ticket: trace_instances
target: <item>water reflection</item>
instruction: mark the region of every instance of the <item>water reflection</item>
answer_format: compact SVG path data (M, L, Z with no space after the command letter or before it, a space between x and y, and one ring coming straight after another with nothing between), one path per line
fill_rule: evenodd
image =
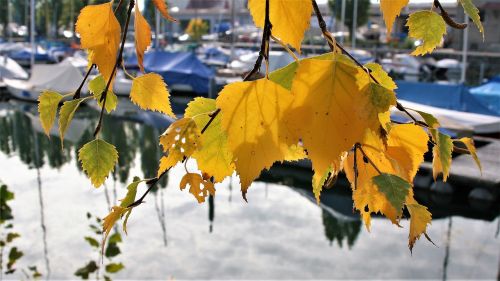
M161 152L157 139L163 128L146 125L133 112L105 119L102 136L116 146L120 156L115 172L101 189L92 189L75 158L78 148L91 139L96 115L90 108L76 113L74 124L68 131L63 150L55 130L50 140L43 134L36 115L36 105L12 103L0 105L0 167L2 174L20 194L12 210L22 210L19 225L26 230L27 238L18 239L33 253L27 254L27 264L41 264L44 277L54 279L109 277L123 278L156 279L172 276L179 279L200 278L258 279L263 278L422 278L495 278L498 268L498 206L480 210L473 209L461 196L437 201L429 191L417 192L416 199L430 207L435 219L429 233L436 243L446 246L437 248L423 241L419 242L413 258L406 249L407 225L403 221L404 231L393 227L385 220L373 219L373 233L367 234L357 214L353 212L351 194L346 182L340 178L335 188L322 194L320 209L316 204L310 188L310 173L293 167L275 166L272 173L265 173L252 188L249 204L244 204L236 191L234 198L232 189L238 186L236 179L229 179L218 187L217 196L208 198L206 205L199 205L187 194L178 189L181 171L175 169L164 179L147 199L147 203L134 211L129 222L129 236L117 238L121 232L118 226L115 230L115 240L107 246L104 266L99 259L100 231L98 218L94 215L84 216L87 212L101 216L124 195L126 185L133 176L153 177ZM471 266L462 266L471 260L469 252L477 253L479 248L481 255L476 259L484 265L476 265L470 274ZM360 271L354 273L348 269L360 266ZM35 247L29 241L41 241ZM30 223L36 219L36 228ZM38 193L32 190L36 184Z

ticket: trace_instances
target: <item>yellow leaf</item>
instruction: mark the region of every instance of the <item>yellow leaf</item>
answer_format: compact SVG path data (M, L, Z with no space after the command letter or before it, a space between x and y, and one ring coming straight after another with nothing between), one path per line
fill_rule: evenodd
M96 188L101 186L109 175L109 173L113 171L118 159L118 153L113 145L106 142L100 139L96 139L86 144L79 150L78 155L79 160L82 164L83 169L91 180L92 183Z
M442 17L435 12L431 11L418 11L410 14L406 25L409 29L409 36L412 38L423 41L421 45L416 48L411 54L414 55L423 55L427 53L430 53L440 44L443 37L446 33L446 24Z
M484 33L484 29L482 24L481 21L478 8L473 4L472 0L459 0L460 3L467 14L473 21L481 33L482 33L483 41L485 36Z
M101 97L105 89L107 83L102 76L103 75L98 75L93 79L89 82L88 87L90 92L93 96L96 101L97 101L98 105L102 108L102 105L103 101L101 101ZM108 89L106 96L106 101L105 108L108 113L116 109L118 103L118 99L115 93L109 90Z
M332 170L335 175L340 169L340 157L357 142L362 140L366 128L378 129L380 125L378 118L379 113L387 111L391 105L395 103L395 97L393 92L373 83L366 84L362 90L358 88L356 77L362 70L354 65L348 58L342 55L337 55L331 60L305 60L301 62L297 70L292 87L292 92L295 96L293 104L286 114L285 125L294 136L289 141L289 145L294 144L301 139L312 163L314 171L313 182L314 189L317 200L327 172Z
M192 118L183 118L171 124L167 129L160 137L160 143L163 147L164 152L168 152L168 156L163 156L160 160L160 167L158 171L158 176L173 166L178 162L183 160L186 157L191 156L196 149L200 146L200 132L196 124Z
M370 71L370 73L376 80L379 84L389 90L393 90L397 89L397 85L384 69L383 69L381 65L376 63L368 63L363 66ZM362 88L372 80L370 76L365 70L364 72L360 72L357 77L358 88Z
M165 0L152 0L155 6L164 18L170 21L174 22L178 21L176 19L169 15L167 6L165 2Z
M474 143L474 141L472 138L464 137L458 140L464 144L476 163L482 174L482 166L480 161L477 155L476 150Z
M142 15L137 5L135 5L135 16L134 23L135 37L135 41L137 60L139 67L142 72L145 72L143 64L144 53L148 47L151 43L151 29L148 23Z
M82 48L88 49L92 51L92 62L96 64L106 81L110 79L116 60L120 39L121 29L119 23L114 14L112 5L113 1L98 5L88 5L81 10L76 23L75 31L80 34L81 44Z
M419 204L407 204L407 208L410 214L410 221L409 244L410 251L411 251L416 241L422 234L426 235L427 224L431 224L432 214L428 211L426 207Z
M387 137L387 144L385 144L379 135L370 130L366 131L362 144L362 148L368 156L382 172L398 176L410 183L412 183L420 164L424 161L423 156L427 150L427 146L428 138L426 133L421 127L411 124L403 124L401 125L394 125L391 129ZM354 153L350 152L344 164L344 170L349 181L353 189L353 196L355 208L359 210L368 229L370 226L370 214L380 212L389 218L396 225L401 214L401 210L397 210L388 202L386 197L380 192L378 187L372 182L372 178L379 175L375 168L370 164L365 162L361 152L357 151L356 155L357 157L358 177L355 181L354 166ZM407 197L407 201L414 197L411 188Z
M59 130L61 142L61 144L63 144L64 138L65 133L70 124L75 113L79 106L85 99L86 98L79 98L81 99L77 99L64 102L59 112Z
M246 192L253 180L259 176L261 170L270 168L274 162L284 160L289 147L286 143L287 136L285 127L281 125L281 120L285 111L294 99L290 92L279 85L267 79L261 79L256 81L246 82L238 82L230 84L224 87L216 101L217 107L221 109L222 119L222 126L227 134L229 147L232 152L236 170L240 177L242 195L246 199Z
M40 120L45 133L49 137L50 130L55 120L58 107L60 101L62 100L63 96L56 92L50 91L43 91L39 97L38 102L38 111L40 116Z
M289 147L287 152L285 155L284 160L287 161L297 161L308 157L302 145L300 144L295 144L290 146Z
M110 232L115 224L127 210L128 209L118 206L113 206L110 213L103 219L103 228L104 236L101 249L101 252L104 253L104 250L105 242Z
M201 141L204 145L200 147L193 153L192 157L197 160L198 167L201 171L214 177L215 182L220 182L226 177L232 175L234 168L232 161L233 156L228 147L226 135L222 128L221 121L221 114L218 114L202 135L201 133ZM208 122L210 118L209 114L210 114L216 110L216 102L212 99L198 97L189 103L185 111L185 117L193 118L198 128L203 128Z
M433 168L433 176L435 181L437 177L441 172L443 175L443 180L445 183L448 177L451 165L452 160L453 142L449 136L441 133L436 129L430 129L431 134L434 142L433 153L433 160L432 164Z
M280 39L284 42L289 44L300 53L301 51L301 43L303 39L305 31L309 28L309 24L312 12L312 2L309 0L269 0L269 18L272 25L272 34ZM257 27L264 28L266 5L266 0L248 0L248 7L253 18L254 22Z
M193 196L197 199L198 203L204 203L205 199L209 194L215 197L215 191L214 184L211 182L202 178L201 175L193 173L186 173L183 177L180 183L180 188L181 190L185 189L188 184L190 186L189 191ZM203 185L203 188L200 186Z
M380 9L383 14L383 17L386 25L388 37L389 36L391 35L393 25L396 18L400 13L402 9L403 8L407 5L408 5L409 0L380 0Z
M174 118L176 117L172 110L169 99L170 95L164 82L162 77L155 73L150 73L137 77L133 79L130 95L131 101L143 109L147 109L164 113Z

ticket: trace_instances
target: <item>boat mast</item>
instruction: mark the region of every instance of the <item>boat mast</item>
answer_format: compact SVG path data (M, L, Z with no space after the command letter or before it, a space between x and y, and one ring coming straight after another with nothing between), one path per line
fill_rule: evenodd
M159 44L159 37L160 31L159 33L160 23L160 15L157 8L156 10L155 8L155 46L156 50L158 50L160 49Z
M463 34L463 40L462 57L461 74L460 83L463 84L466 82L466 74L468 46L468 34L469 28L465 28ZM469 25L469 19L468 15L464 12L465 16L465 24Z
M344 42L344 28L345 22L346 4L346 0L342 0L341 5L341 16L340 29L341 33L340 38L340 43L343 44Z
M30 60L31 70L32 70L35 63L36 44L35 39L35 0L31 0L30 3L30 33L31 53Z
M358 0L354 0L353 15L352 29L351 34L351 38L352 42L351 45L352 49L355 49L356 47L356 38L355 34L357 27L358 6Z
M230 56L230 61L234 60L235 54L234 46L235 42L235 0L232 0L231 7L231 30L232 28L231 37L231 44L230 51L231 49Z

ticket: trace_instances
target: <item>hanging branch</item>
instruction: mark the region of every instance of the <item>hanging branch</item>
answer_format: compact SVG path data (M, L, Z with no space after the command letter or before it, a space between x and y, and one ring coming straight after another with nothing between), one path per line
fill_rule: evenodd
M315 0L312 0L312 2L313 8L317 18L319 26L321 30L323 35L325 38L329 38L330 40L327 39L327 41L331 51L334 51L334 45L331 43L334 42L333 38L327 28L326 24L324 20L317 4Z
M75 99L79 99L81 95L81 90L83 87L90 73L96 65L94 64L92 64L88 69L85 76L83 80L75 92L72 98L73 100Z
M124 47L127 36L130 19L133 8L135 4L135 0L130 0L128 9L127 16L124 28L124 33L122 37L121 44L118 56L117 56L115 64L112 71L111 75L108 80L105 88L101 96L100 101L102 102L102 106L97 127L96 128L94 134L95 138L101 130L103 117L106 103L107 93L110 87L112 81L114 77L119 64L122 62L123 54Z
M364 161L369 163L379 174L382 174L381 170L377 167L373 161L369 158L365 152L362 147L362 144L358 143L356 143L355 146L355 150L358 149L362 153Z
M331 36L329 32L326 29L326 25L324 21L320 11L315 0L312 0L313 6L318 22L323 34L328 34L328 36ZM425 122L417 120L413 115L409 112L397 101L396 106L397 109L405 113L408 117L412 119L415 124L428 128L429 127ZM341 50L343 54L349 57L355 64L363 69L367 69L356 59L341 45L335 41L335 46ZM370 77L375 83L380 84L377 80L368 69L367 72ZM328 44L331 45L330 41L327 39ZM329 47L333 50L333 46Z
M441 17L442 17L445 22L451 27L462 30L466 28L468 24L464 23L458 23L453 20L447 12L442 6L439 0L434 0L434 1L433 5L438 8L439 8Z

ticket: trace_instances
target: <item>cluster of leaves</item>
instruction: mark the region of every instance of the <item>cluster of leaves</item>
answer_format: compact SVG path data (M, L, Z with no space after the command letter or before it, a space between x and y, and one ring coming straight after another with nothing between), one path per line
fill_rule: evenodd
M161 136L159 141L165 154L160 160L157 178L143 180L136 178L128 187L127 195L103 220L103 230L106 238L119 218L125 216L123 227L126 233L126 222L133 208L139 205L157 181L173 166L195 158L198 172L187 171L180 184L181 190L189 186L189 191L201 204L209 194L215 195L215 185L234 173L239 176L244 200L251 184L264 169L268 169L276 162L310 159L314 172L312 188L319 203L322 188L341 172L345 172L352 186L354 205L360 212L368 230L372 213L382 213L398 226L406 207L410 215L409 248L424 233L431 220L431 213L414 199L412 183L430 141L433 145L433 159L434 177L441 173L445 181L449 173L454 142L462 142L477 161L471 138L454 140L440 132L438 121L429 114L404 108L397 102L395 93L396 85L377 63L361 65L340 46L327 30L314 0L249 0L248 7L256 25L264 29L260 54L254 69L242 81L226 85L216 99L196 98L188 104L183 117L173 123ZM96 139L84 145L79 152L79 160L94 186L99 187L116 165L118 156L114 146L98 138L104 110L111 112L116 106L116 98L110 90L116 69L121 62L121 56L134 1L129 2L128 16L119 51L120 28L114 15L111 2L105 4L88 6L81 10L76 29L81 37L83 47L89 51L90 70L95 64L102 75L89 82L91 96L81 98L75 94L72 100L64 102L59 112L59 127L61 138L79 104L88 99L95 99L101 107L101 117L95 133ZM141 108L158 111L174 118L166 85L158 74L148 73L133 79L130 99ZM432 10L412 14L409 19L410 35L424 41L412 54L419 55L432 51L445 31L441 22L445 16L439 16ZM308 28L313 8L323 30L323 34L332 51L316 57L298 60L291 48L300 53L304 33ZM281 45L297 60L286 67L266 74L264 78L250 81L263 60L268 66L270 37ZM57 93L45 92L40 97L40 117L47 135L55 119L58 103L65 97ZM148 24L135 5L135 36L138 61L141 71L144 52L150 43L151 32ZM389 31L395 18L409 0L381 0L381 6ZM391 121L389 111L394 108L404 111L413 122L399 125ZM141 198L136 201L137 188L142 181L150 186ZM478 11L472 9L470 1L460 1L474 20ZM166 18L172 20L161 1L152 1Z
M109 274L113 274L118 272L125 268L122 262L116 263L111 260L121 253L118 243L123 242L119 232L116 232L110 236L104 252L104 241L99 243L99 237L103 234L100 226L103 222L100 218L92 216L93 215L87 212L87 218L90 222L89 227L96 236L85 236L84 239L97 253L101 247L103 250L103 257L107 258L101 264L99 261L99 255L97 255L95 260L91 260L82 267L77 270L74 275L86 281L92 274L96 274L96 279L99 279L99 269L101 265L106 270L102 277L106 280L112 280Z
M7 185L1 183L0 188L0 231L1 229L0 238L0 279L3 273L8 274L13 274L16 270L15 265L19 259L23 258L24 253L15 246L10 245L16 240L22 236L19 233L11 231L14 227L13 223L6 223L13 220L12 210L8 203L15 197L13 192L9 191ZM36 266L29 266L27 271L23 269L22 271L27 279L37 279L42 276ZM3 253L8 251L5 268L5 272L3 261L4 260ZM7 248L10 247L10 250Z

